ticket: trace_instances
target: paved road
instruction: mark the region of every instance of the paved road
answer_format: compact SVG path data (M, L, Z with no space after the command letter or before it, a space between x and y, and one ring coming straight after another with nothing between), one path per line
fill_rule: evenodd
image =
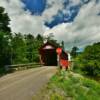
M50 78L56 71L56 67L45 67L47 66L44 67L31 69L17 72L10 74L7 75L0 78L0 100L32 100L33 95L35 95L35 93L36 93L48 82Z

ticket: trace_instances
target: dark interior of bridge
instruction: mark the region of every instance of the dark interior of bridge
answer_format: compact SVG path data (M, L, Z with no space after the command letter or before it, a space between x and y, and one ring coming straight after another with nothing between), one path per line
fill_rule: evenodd
M54 49L52 50L45 50L43 55L43 59L44 65L49 66L56 66L57 64L57 57L56 50Z

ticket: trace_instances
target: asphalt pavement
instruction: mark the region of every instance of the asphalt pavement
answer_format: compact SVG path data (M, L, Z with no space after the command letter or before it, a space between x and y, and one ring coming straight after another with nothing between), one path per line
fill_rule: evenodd
M0 100L32 100L32 97L38 92L45 86L53 74L54 75L56 72L56 67L50 66L49 67L45 66L43 67L30 69L26 70L20 71L6 75L0 78Z

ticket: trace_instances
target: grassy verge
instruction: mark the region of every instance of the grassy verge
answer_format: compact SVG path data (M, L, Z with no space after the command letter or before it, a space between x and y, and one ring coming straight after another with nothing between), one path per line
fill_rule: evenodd
M62 72L58 72L57 74L53 76L48 84L44 90L41 90L43 91L39 94L38 95L38 100L43 100L41 99L46 100L100 100L100 84L93 80L89 79L86 78L78 74L72 73L74 72L66 71L68 72L60 71ZM35 98L32 100L37 100L37 98Z

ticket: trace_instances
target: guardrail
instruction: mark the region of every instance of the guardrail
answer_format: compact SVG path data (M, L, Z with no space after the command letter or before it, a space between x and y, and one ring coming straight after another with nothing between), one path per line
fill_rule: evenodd
M31 68L40 67L41 67L43 66L39 63L29 63L27 64L20 64L10 65L6 65L5 68L6 71L12 71L23 70Z

